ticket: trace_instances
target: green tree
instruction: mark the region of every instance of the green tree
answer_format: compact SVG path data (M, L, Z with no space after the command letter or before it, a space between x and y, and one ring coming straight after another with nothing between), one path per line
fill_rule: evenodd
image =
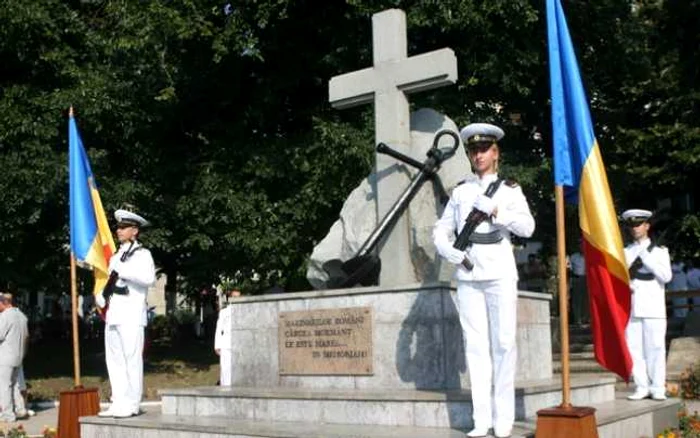
M503 173L522 183L538 219L537 239L552 243L554 222L544 4L530 0L458 1L278 0L250 1L177 0L111 1L6 0L0 10L0 164L5 172L0 181L0 219L4 232L0 239L0 282L23 290L67 290L67 157L66 110L73 104L107 211L129 201L155 224L144 236L168 279L168 289L192 293L219 281L220 276L236 278L247 291L258 292L276 284L288 290L306 290L305 263L314 245L326 234L348 193L372 168L373 117L371 107L336 112L326 102L329 77L371 65L371 14L396 6L407 12L409 55L449 46L455 50L459 64L458 85L411 97L413 108L430 106L451 116L459 125L478 120L497 122L506 128ZM632 2L620 0L563 1L577 50L614 196L621 207L652 190L658 197L691 192L692 174L697 167L698 2ZM693 210L678 215L678 237L698 236L698 219Z

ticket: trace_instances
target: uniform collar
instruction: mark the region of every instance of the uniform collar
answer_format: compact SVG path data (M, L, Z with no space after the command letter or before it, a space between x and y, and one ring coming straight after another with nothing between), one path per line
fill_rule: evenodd
M130 242L120 243L119 251L123 251L122 250L126 251L129 247L131 243ZM134 249L142 245L140 243L137 239L135 242L134 240L134 245L132 249Z
M645 246L645 247L649 245L651 241L650 242L650 238L647 237L639 241L635 241L635 245Z
M481 177L477 176L479 183L482 187L486 186L490 184L498 179L498 175L497 173L493 173L491 174L487 174Z

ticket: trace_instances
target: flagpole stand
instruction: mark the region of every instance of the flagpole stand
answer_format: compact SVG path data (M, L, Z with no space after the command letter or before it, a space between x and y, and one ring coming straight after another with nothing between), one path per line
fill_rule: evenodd
M60 392L59 403L58 426L58 438L80 438L80 432L79 417L84 416L95 416L100 410L98 388L84 388L81 383L80 372L79 349L79 338L77 314L77 291L75 258L71 252L70 264L72 309L72 320L74 363L74 380L75 386L73 390Z
M536 434L535 438L558 438L562 437L573 438L599 438L595 416L595 408L589 407L570 407L559 406L558 407L542 409L537 412Z
M76 387L76 389L60 392L59 404L58 427L58 438L77 438L81 436L80 431L79 417L96 415L100 409L98 388L88 388Z

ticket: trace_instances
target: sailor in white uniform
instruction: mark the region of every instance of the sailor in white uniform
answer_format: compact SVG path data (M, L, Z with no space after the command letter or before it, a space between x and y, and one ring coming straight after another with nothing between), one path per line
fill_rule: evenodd
M108 409L99 413L98 416L121 418L139 415L143 389L143 357L144 333L147 322L147 289L155 283L155 270L153 258L149 250L143 247L137 239L141 228L149 224L144 218L130 211L120 209L115 212L117 223L117 237L120 243L119 251L110 258L109 268L110 274L117 277L111 292L106 290L96 297L96 302L99 307L106 308L105 347L105 354L112 395L112 403Z
M514 384L516 365L516 319L518 273L511 243L511 234L523 237L531 236L536 226L526 199L519 185L513 182L501 180L498 176L499 147L497 143L505 134L498 126L482 123L467 125L460 133L465 145L475 173L454 189L447 205L433 232L434 242L440 255L456 266L457 292L460 320L466 343L466 354L472 391L474 429L468 433L469 437L486 436L492 426L497 437L510 437L513 426L515 405ZM480 223L469 238L470 244L464 252L453 247L453 240L465 225L465 220L473 209L484 213L487 219ZM484 193L493 185L496 190L490 197Z
M230 386L232 382L232 314L233 306L227 305L219 311L219 315L217 320L214 346L215 352L220 358L220 375L219 384L222 386ZM228 297L236 297L240 296L240 291L234 290L229 293Z
M622 216L634 241L625 248L625 256L630 275L630 286L632 295L631 316L626 331L626 338L633 364L632 375L636 388L635 392L626 398L630 400L640 400L650 396L655 400L665 400L666 355L665 338L667 325L666 316L665 286L672 278L671 264L668 249L653 243L649 237L651 210L631 209L624 212Z

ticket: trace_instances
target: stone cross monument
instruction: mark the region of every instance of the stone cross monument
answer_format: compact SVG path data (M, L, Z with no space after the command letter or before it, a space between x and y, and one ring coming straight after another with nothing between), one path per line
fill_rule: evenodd
M407 95L455 83L457 76L457 62L453 51L447 48L411 57L407 57L406 17L403 10L391 9L372 15L373 37L373 67L333 77L329 84L329 101L334 108L342 109L374 102L375 110L375 144L383 142L405 153L410 145L410 113ZM380 249L382 264L380 285L385 286L407 284L416 282L410 262L410 233L405 214L396 224ZM377 187L375 187L377 216L379 222L409 184L408 172L393 158L378 154L376 160Z

